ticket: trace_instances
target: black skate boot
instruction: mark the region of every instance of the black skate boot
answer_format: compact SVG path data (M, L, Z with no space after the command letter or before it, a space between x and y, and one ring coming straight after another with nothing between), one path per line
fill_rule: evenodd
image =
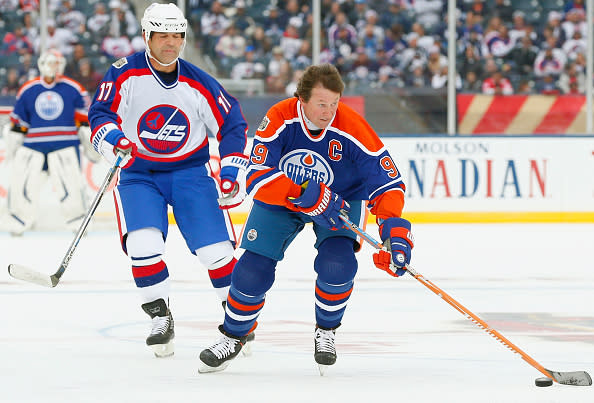
M224 370L229 364L230 360L234 359L239 354L246 342L247 336L240 337L234 336L223 330L223 325L219 325L219 330L223 335L216 343L201 352L199 357L201 362L201 365L198 371L200 373L215 372Z
M332 365L336 362L337 356L335 346L335 328L329 329L316 326L314 337L314 358L319 367L320 375L324 375L326 367Z
M152 327L150 335L146 338L146 344L152 348L156 357L167 357L174 354L174 345L173 340L175 336L174 327L174 322L171 313L163 299L158 299L158 300L148 303L142 305L142 309L152 318Z
M247 357L252 355L252 345L255 339L255 332L253 331L246 336L247 337L246 342L241 351L243 356ZM224 310L226 310L226 301L222 301L222 305Z

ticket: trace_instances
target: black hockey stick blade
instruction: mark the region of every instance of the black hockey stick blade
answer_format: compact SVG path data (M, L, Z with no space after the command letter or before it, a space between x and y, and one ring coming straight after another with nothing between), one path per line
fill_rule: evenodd
M59 282L59 278L55 275L50 275L44 274L24 266L16 264L10 264L8 267L8 271L11 276L17 279L36 284L52 288L56 286Z
M557 382L561 384L577 386L592 386L592 381L591 377L587 372L583 371L561 372L554 371L546 369L550 373L552 378Z

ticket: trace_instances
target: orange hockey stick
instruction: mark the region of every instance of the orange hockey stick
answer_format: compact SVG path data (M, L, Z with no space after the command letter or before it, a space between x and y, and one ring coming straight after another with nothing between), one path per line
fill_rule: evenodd
M579 386L592 386L592 380L589 374L584 371L562 372L553 371L545 368L496 330L491 327L483 320L469 310L437 286L430 281L426 279L409 265L406 268L408 273L470 320L512 351L520 355L522 359L535 368L547 377L561 384ZM342 215L340 217L351 230L377 249L382 249L386 250L384 246L367 233L352 222L346 216Z

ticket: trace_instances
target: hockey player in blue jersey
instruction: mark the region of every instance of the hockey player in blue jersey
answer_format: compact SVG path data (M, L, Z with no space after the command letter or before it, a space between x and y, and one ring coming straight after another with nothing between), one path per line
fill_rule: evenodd
M168 205L172 208L178 227L189 249L208 270L209 277L223 305L226 300L232 271L236 262L234 255L235 234L227 210L240 204L246 195L245 185L247 126L238 103L213 77L179 57L185 45L187 21L180 9L173 4L152 3L146 10L141 23L146 50L116 61L109 69L98 87L89 112L92 145L111 163L115 162L115 152L120 151L126 155L114 194L120 236L123 249L131 259L132 275L142 297L142 308L152 319L152 328L146 342L158 357L173 355L174 324L169 299L170 284L168 268L163 258L168 230ZM216 136L221 159L220 188L215 180L209 166L210 157L207 130Z
M88 125L87 113L90 101L87 93L81 84L63 75L66 60L57 50L51 49L42 53L38 60L40 76L24 83L18 92L15 105L10 115L10 124L4 128L4 137L8 140L7 155L10 161L11 174L7 199L9 216L8 228L12 234L19 235L33 227L37 220L40 192L46 171L52 183L67 227L73 231L78 228L87 208L87 203L80 163L80 154L79 125ZM87 137L84 141L90 146Z
M200 372L221 371L242 350L248 334L255 329L258 317L265 303L265 294L273 285L277 262L283 259L285 250L307 223L312 222L316 237L314 269L317 274L315 285L315 304L314 357L322 373L326 366L334 364L337 356L334 342L335 330L339 327L353 288L357 265L355 253L360 247L360 238L343 226L339 214L348 214L350 220L364 228L368 209L377 217L381 238L389 249L373 255L376 266L394 276L403 275L405 266L410 260L413 244L408 221L400 217L403 208L405 187L394 161L375 132L361 116L340 101L344 86L339 73L333 65L308 66L298 84L295 97L277 103L266 114L255 135L247 177L247 189L255 200L243 231L241 246L245 250L234 269L223 323L219 328L222 334L221 339L200 353Z

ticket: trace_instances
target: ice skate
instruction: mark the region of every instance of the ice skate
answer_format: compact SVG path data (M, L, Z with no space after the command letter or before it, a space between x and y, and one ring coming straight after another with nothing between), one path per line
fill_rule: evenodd
M335 346L335 329L327 329L316 327L314 337L314 346L315 350L314 355L315 360L318 364L320 375L323 376L327 367L334 364L337 358Z
M248 357L252 355L252 346L255 339L255 332L251 332L247 336L246 341L244 345L241 350L242 355L246 357ZM222 304L224 311L226 308L226 301L223 301Z
M204 373L222 371L228 366L230 361L236 357L242 350L243 346L246 344L247 336L239 337L231 335L224 331L223 325L219 325L219 330L223 335L218 341L208 348L202 351L199 356L201 364L198 370L199 373Z
M174 355L174 342L173 340L175 336L174 329L174 322L171 313L163 299L158 299L158 300L148 303L142 305L142 309L152 318L152 326L150 335L146 338L146 344L151 347L156 357L162 358Z

